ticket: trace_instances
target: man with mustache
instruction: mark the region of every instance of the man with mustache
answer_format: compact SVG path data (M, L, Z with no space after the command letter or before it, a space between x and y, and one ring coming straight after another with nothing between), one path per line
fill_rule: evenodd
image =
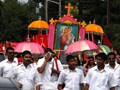
M16 81L19 88L21 88L21 90L40 90L40 86L42 83L41 84L41 79L39 74L37 70L33 64L31 64L32 60L32 56L31 52L26 50L26 52L25 50L22 54L23 63L16 67L13 71L13 77L12 78Z
M110 52L108 55L108 63L110 63L106 65L106 67L108 70L113 72L114 74L114 78L115 78L117 83L117 87L115 87L115 90L120 90L120 65L118 63L117 65L116 59L117 61L116 56L114 52Z

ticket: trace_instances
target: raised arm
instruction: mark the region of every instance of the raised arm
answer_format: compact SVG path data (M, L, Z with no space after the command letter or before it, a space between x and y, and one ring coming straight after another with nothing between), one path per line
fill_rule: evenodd
M43 59L45 59L41 61L40 59L38 62L38 69L37 69L39 73L42 73L45 69L47 63L50 59L51 58L51 54L47 53L46 53Z
M45 69L47 63L46 59L43 64L41 64L43 65L39 67L39 65L37 69L39 73L42 73Z

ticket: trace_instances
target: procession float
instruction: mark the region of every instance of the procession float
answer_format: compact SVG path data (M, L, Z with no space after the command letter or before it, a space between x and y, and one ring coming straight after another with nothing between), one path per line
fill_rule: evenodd
M26 41L21 42L17 43L15 42L7 43L6 45L10 44L14 47L16 52L21 52L25 50L25 47L33 53L33 50L35 54L36 53L33 49L32 51L32 48L35 49L31 46L33 45L33 46L37 45L38 48L39 46L39 52L36 52L38 53L41 54L45 48L49 48L53 49L53 50L63 62L64 64L64 58L66 54L72 53L79 52L79 54L82 52L84 54L83 52L88 51L97 50L97 52L105 52L107 55L110 51L111 53L111 46L110 42L101 26L97 25L95 22L87 24L83 21L80 22L75 19L71 13L70 13L73 8L69 2L67 6L64 7L67 9L67 14L62 17L58 17L60 18L58 20L54 20L52 17L49 21L50 23L47 22L41 19L31 22L28 26L28 30L27 34ZM22 43L23 47L22 46L20 50L17 49L22 45L18 45ZM0 50L3 51L3 46L1 46ZM87 54L89 55L90 53L88 52Z

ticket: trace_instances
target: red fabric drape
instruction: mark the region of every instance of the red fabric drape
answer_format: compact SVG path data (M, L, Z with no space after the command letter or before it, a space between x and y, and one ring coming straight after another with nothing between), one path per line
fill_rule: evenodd
M40 35L36 35L30 39L32 41L30 42L35 42L39 44L43 47L45 48L48 47L48 35L46 35L48 34L44 35L38 34Z
M103 42L110 48L112 48L111 42L110 41L107 36L108 35L104 35L103 38Z

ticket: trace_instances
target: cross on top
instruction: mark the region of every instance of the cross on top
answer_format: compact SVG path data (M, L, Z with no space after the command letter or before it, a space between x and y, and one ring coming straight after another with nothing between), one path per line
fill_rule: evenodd
M50 21L49 19L50 24L53 24L55 22L52 17Z
M73 8L69 2L67 7L66 5L65 7L67 10L67 16L70 16L70 12L72 8L73 10Z
M84 20L81 24L82 27L85 27L86 25L85 21Z

